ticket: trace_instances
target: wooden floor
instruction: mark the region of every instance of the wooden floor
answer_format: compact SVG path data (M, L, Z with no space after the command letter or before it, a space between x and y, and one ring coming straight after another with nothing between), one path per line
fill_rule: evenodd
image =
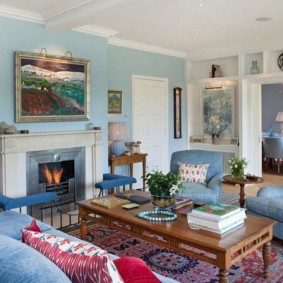
M283 186L283 176L281 176L270 174L263 174L264 182L264 183L259 184L255 185L251 185L245 186L245 194L248 196L256 196L257 192L261 187L266 186ZM224 182L222 187L223 191L225 191L237 193L239 193L239 186L232 185L225 183Z

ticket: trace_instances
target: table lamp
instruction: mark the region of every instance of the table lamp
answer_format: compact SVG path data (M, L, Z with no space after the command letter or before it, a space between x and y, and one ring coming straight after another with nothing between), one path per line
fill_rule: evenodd
M113 155L118 156L122 155L126 150L125 143L124 141L128 138L128 129L126 123L122 122L110 122L108 125L108 140L113 142L109 147L109 153Z
M283 135L283 112L278 112L276 116L276 120L274 121L278 122L281 122L281 135Z

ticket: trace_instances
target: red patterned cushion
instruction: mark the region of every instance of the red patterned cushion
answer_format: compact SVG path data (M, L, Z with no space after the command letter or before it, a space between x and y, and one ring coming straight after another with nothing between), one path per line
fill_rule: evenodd
M144 261L142 259L133 257L125 257L114 260L115 265L117 268L125 283L161 283L161 282L148 267Z
M207 172L209 165L210 164L188 164L178 163L179 167L179 173L181 177L182 182L197 183L201 183L205 184L205 181Z
M113 262L108 256L107 252L94 246L79 242L71 241L67 239L53 235L25 230L22 230L23 238L25 243L41 253L54 263L70 278L72 282L79 283L77 282L98 283L110 283L115 282L119 283L123 281Z

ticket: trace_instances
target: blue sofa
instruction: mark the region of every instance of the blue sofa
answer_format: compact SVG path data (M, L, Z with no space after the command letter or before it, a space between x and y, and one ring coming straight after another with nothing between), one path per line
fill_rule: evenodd
M250 214L270 218L277 221L273 229L273 235L279 239L283 240L283 186L264 186L257 192L257 196L250 196L246 198L246 205L247 213Z
M21 242L21 229L30 225L33 218L31 216L14 211L1 211L0 214L0 282L11 283L19 282L24 283L42 283L51 282L62 283L71 282L69 278L52 262L50 261L43 255L32 248ZM77 238L73 237L58 230L42 222L36 221L42 232L52 234L72 240L77 241L82 241ZM165 283L175 283L178 282L160 275L156 274L161 281ZM111 259L117 258L117 256L110 254Z
M209 202L216 203L221 202L222 186L222 155L221 153L203 150L183 150L172 153L170 165L170 171L178 174L178 163L189 164L209 164L209 166L205 180L206 184L194 183L183 183L183 190L179 191L179 195L191 198L194 202Z

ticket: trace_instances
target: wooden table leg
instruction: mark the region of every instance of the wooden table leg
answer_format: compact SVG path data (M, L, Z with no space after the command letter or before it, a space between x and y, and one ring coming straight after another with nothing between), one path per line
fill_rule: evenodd
M220 269L219 272L219 282L222 283L228 283L229 271L229 270L224 269Z
M267 243L263 245L263 249L262 253L263 255L264 271L264 277L267 278L268 276L269 267L270 261L271 245L271 242L267 242Z
M245 184L240 184L240 195L239 193L240 197L239 199L240 207L243 208L244 208L245 202L245 192L244 190Z
M145 191L145 184L146 170L146 158L144 158L143 163L143 191Z
M80 225L81 238L82 240L86 240L87 236L87 229L86 220L82 218L81 219L81 227Z
M133 177L133 164L130 164L130 176ZM132 184L130 184L130 189L132 189Z

